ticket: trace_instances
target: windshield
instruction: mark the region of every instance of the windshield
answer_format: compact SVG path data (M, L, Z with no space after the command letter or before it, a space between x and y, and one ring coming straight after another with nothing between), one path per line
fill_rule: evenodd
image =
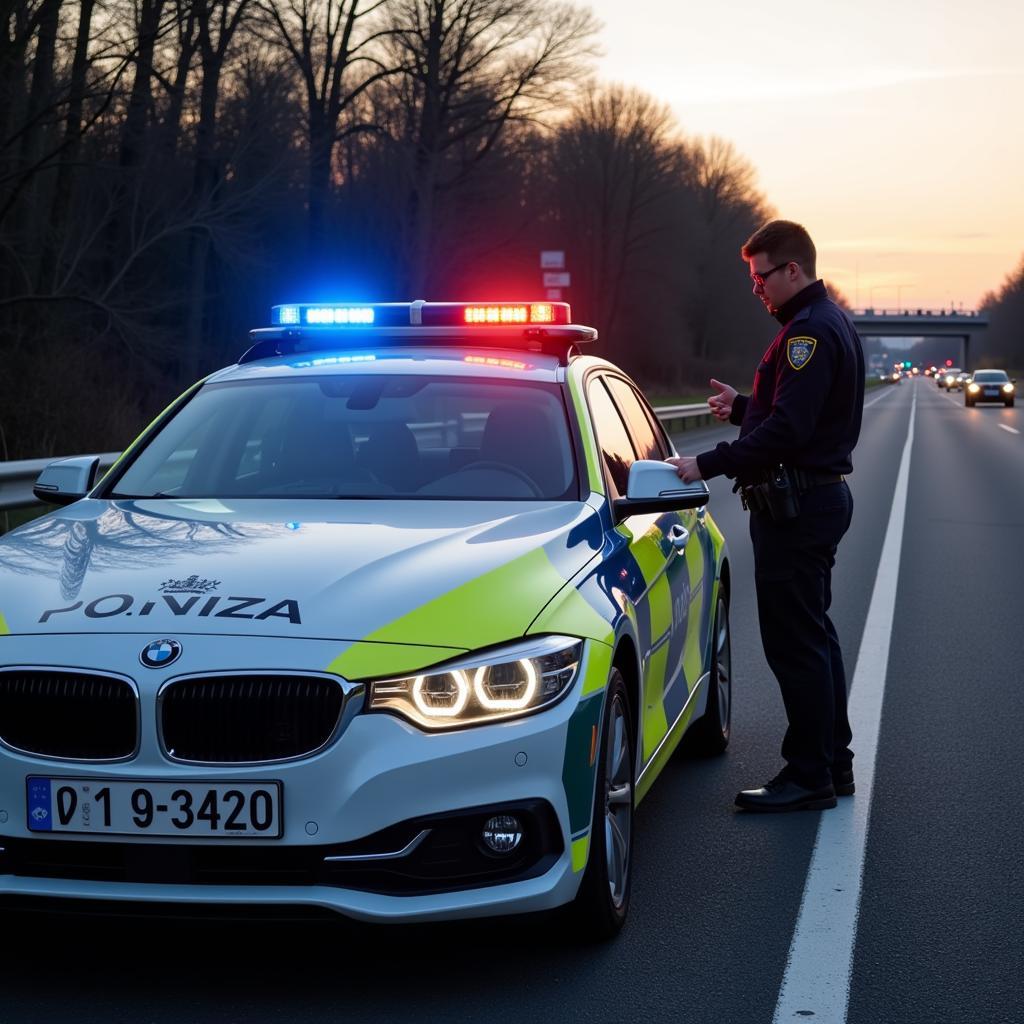
M208 384L177 413L133 460L107 496L114 498L272 498L402 498L546 500L577 499L575 464L563 399L558 385L403 375L348 375Z
M1008 379L1006 372L1001 370L983 370L977 371L974 375L974 381L984 383L999 383L1006 382Z

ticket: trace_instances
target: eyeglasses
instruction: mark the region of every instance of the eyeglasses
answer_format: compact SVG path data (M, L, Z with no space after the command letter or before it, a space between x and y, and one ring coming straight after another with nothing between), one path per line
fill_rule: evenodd
M757 288L762 288L768 278L779 270L788 266L792 261L786 261L775 266L763 273L754 273L750 275L751 280Z

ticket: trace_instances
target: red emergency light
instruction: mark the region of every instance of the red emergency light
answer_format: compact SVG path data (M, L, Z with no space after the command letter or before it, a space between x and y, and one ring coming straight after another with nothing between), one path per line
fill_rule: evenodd
M569 322L569 310L567 304L536 303L532 304L503 304L467 305L464 309L464 323L469 324L552 324ZM564 308L564 318L558 317Z

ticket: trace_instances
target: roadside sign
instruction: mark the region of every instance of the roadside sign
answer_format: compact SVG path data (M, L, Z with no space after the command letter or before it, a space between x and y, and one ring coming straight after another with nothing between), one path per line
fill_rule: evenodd
M545 288L566 288L570 286L570 272L547 272L543 274L543 284Z
M546 299L553 301L560 301L563 297L562 289L558 288L548 288L546 291Z
M540 263L541 269L562 270L565 266L565 251L549 250L540 252Z

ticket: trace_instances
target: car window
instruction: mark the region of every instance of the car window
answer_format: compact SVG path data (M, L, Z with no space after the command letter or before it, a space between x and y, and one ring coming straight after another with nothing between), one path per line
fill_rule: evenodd
M576 471L564 402L558 385L538 382L513 383L426 376L345 374L333 376L208 384L163 427L114 484L110 497L354 497L552 500L577 499Z
M668 456L641 400L632 386L621 378L608 376L604 378L614 400L625 420L636 451L640 459L662 460Z
M977 371L974 375L975 382L989 382L993 383L1000 382L1006 382L1009 378L1005 371L997 370L985 370L983 371Z
M626 496L629 468L637 457L625 425L601 378L596 378L589 384L588 395L595 432L605 466L619 496Z

